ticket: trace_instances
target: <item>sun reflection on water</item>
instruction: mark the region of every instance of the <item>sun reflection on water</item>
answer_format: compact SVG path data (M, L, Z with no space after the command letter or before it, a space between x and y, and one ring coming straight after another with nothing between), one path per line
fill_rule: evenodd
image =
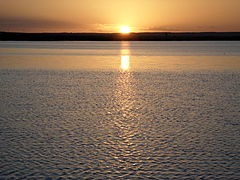
M130 69L130 53L129 42L122 42L121 45L121 63L120 68L122 71L126 71Z
M113 125L114 131L118 134L118 138L116 138L114 144L115 148L115 152L113 154L114 158L119 161L119 165L123 165L124 167L128 167L133 169L137 167L138 163L137 157L138 157L140 153L138 148L138 144L135 139L140 136L139 131L138 114L135 108L135 92L133 75L131 71L127 71L129 66L128 61L128 56L122 58L121 70L116 80L116 86L114 96L114 109L115 117L113 121Z
M137 109L135 88L136 82L133 75L133 72L130 71L130 53L129 42L122 42L121 47L121 60L119 72L117 74L115 86L114 90L113 103L113 107L112 112L114 115L112 122L112 129L115 134L117 134L116 138L112 141L112 145L114 150L111 153L113 158L115 159L116 165L119 169L123 170L127 168L128 169L132 169L132 171L136 171L140 167L141 163L139 159L141 156L141 147L140 149L141 144L139 143L138 138L141 137L141 132L139 124L139 114Z
M126 55L125 56L121 56L121 69L125 71L129 69L129 61L130 57Z

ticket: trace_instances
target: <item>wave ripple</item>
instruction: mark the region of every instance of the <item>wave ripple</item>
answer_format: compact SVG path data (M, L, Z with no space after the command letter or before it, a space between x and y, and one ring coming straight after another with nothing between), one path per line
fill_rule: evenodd
M240 155L239 145L240 133L240 105L240 77L239 73L209 72L202 73L164 72L110 72L64 71L0 70L0 85L0 153L0 179L43 179L47 178L82 179L218 179L239 179Z

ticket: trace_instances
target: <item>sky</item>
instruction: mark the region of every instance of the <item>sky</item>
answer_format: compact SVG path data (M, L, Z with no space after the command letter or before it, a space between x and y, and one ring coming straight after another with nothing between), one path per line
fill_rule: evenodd
M240 31L240 0L0 0L0 31L27 32L95 32L100 33L119 32L120 26L129 26L133 32L211 32L222 32L227 31L229 32Z

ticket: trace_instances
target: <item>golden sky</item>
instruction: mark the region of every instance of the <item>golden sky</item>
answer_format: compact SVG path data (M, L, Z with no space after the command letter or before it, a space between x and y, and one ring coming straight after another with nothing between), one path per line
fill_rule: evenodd
M240 31L240 0L0 0L0 31L44 32L118 32L120 27L124 25L130 26L132 30L136 32L157 31L167 31L171 32L192 31L215 31L219 32L224 31Z

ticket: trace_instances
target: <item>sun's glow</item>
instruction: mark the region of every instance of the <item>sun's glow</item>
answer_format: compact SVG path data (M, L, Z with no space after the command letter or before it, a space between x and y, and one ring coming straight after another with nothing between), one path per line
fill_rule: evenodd
M130 33L131 31L131 30L129 26L124 26L120 27L120 32L124 34Z

